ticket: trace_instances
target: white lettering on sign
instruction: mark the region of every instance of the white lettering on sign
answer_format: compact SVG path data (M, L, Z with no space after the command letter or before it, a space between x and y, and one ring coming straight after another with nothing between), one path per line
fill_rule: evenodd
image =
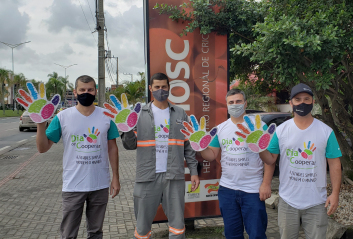
M184 79L189 79L190 75L190 66L186 62L182 61L186 58L189 53L189 41L184 39L184 50L180 53L176 53L171 50L171 45L172 39L166 39L165 47L167 55L173 60L180 61L176 65L174 71L172 71L172 62L166 62L166 72L168 77L172 79L176 79L176 78L180 77L181 71L183 69L185 70ZM181 104L188 100L190 96L190 87L185 81L178 79L179 80L174 80L170 82L170 90L169 100L180 105L177 105L182 108L186 111L190 111L190 104ZM182 87L185 92L183 96L174 96L171 91L175 87Z

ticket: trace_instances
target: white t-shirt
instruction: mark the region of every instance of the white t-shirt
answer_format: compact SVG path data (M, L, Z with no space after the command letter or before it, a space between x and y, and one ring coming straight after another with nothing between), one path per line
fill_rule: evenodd
M156 173L166 172L167 170L168 148L170 117L169 106L165 109L161 109L157 107L152 103L151 106L154 118L155 128L156 151Z
M49 139L57 143L62 135L64 147L63 160L63 186L62 191L69 192L83 192L94 191L109 187L110 183L108 148L108 140L120 137L115 124L109 118L103 114L104 109L97 106L91 115L87 116L82 115L75 107L71 107L57 114L47 129L46 134Z
M246 142L244 141L235 134L236 131L240 131L236 125L229 119L217 126L218 130L217 135L213 140L209 146L214 147L221 147L221 161L222 173L220 181L220 185L234 190L240 190L249 193L258 193L263 180L263 170L264 166L262 161L260 158L258 153L253 153L247 146ZM242 124L247 127L245 122ZM262 121L263 127L265 125Z
M280 176L279 194L283 200L291 206L297 209L302 210L321 204L325 203L327 197L326 184L326 158L336 158L341 156L341 152L338 145L337 141L332 129L321 121L314 119L313 123L306 129L302 130L297 127L293 119L285 122L278 127L268 148L268 151L275 154L280 154L280 160L279 164Z

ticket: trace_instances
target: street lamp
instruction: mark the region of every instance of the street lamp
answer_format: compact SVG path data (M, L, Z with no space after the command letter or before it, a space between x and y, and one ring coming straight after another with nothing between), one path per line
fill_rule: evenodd
M0 41L0 43L2 43L11 48L12 50L12 80L14 80L14 60L13 49L23 44L25 44L30 42L32 41L29 41L17 44L11 44ZM12 95L13 105L15 109L15 102L14 98L15 94L14 91L14 87L12 87Z
M78 64L73 64L68 66L64 66L56 63L53 63L64 68L65 70L65 80L66 78L66 69L72 66L76 65ZM72 99L71 106L73 101L74 100L73 93L72 91ZM65 99L64 100L66 106L66 91L65 93Z
M72 66L73 66L78 64L73 64L68 66L64 66L56 63L53 63L64 68L65 70L65 79L66 77L66 69Z

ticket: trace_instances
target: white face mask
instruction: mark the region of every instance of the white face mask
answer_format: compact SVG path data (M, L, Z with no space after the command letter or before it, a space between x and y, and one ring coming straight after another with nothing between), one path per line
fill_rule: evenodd
M228 113L232 116L236 118L237 118L242 115L245 111L244 106L245 108L245 103L243 104L234 104L226 106L228 107Z

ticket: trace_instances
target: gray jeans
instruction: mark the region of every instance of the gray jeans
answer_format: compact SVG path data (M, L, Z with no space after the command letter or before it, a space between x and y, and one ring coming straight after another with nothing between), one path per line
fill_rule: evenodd
M134 209L137 222L135 231L134 238L141 239L150 238L152 222L157 212L158 206L162 203L163 210L168 219L169 227L169 239L185 239L184 212L184 208L185 202L184 198L185 192L185 180L169 180L165 179L165 173L157 173L155 181L147 182L136 182L133 195L134 195Z
M300 210L292 207L288 204L280 197L279 199L278 216L278 224L280 231L281 239L297 239L299 235L300 219L302 220L302 227L305 233L306 239L326 239L326 234L328 222L327 210L323 204L318 205L304 210Z
M99 190L90 192L62 192L62 197L63 217L60 229L62 239L77 238L79 228L83 212L84 204L86 201L86 210L87 232L87 238L94 239L99 239L103 238L103 223L106 209L108 201L109 192L109 188Z

